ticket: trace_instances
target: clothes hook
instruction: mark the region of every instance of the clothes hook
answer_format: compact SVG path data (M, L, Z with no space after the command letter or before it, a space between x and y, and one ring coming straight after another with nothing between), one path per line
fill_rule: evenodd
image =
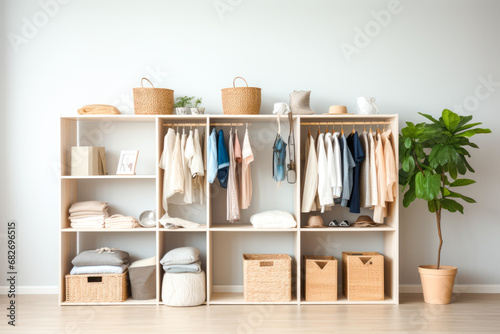
M278 131L278 134L281 134L281 130L280 119L280 114L277 114Z

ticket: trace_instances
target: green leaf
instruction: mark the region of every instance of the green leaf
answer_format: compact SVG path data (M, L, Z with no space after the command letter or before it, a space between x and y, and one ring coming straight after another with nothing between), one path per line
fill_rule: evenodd
M459 134L462 136L467 137L471 137L477 134L491 133L491 130L489 129L481 128L478 128L474 129L468 130Z
M441 189L440 184L440 176L437 174L432 174L427 170L425 175L421 172L417 172L415 179L415 191L416 197L429 201L435 199L438 195Z
M456 132L460 131L462 130L464 125L470 121L472 120L473 116L471 115L467 116L459 116L460 120L457 126ZM468 128L475 126L476 125L478 125L478 123L474 123L476 124L471 126L470 125L464 126Z
M459 122L459 124L456 131L458 133L460 132L471 128L483 124L480 122L476 122L478 123L473 123L465 125L466 126L461 126Z
M466 186L468 185L476 183L477 182L471 179L457 179L449 185L452 187Z
M414 188L410 187L410 188L404 195L403 201L403 205L404 207L408 207L411 203L412 202L416 199L415 192Z
M410 148L412 143L412 142L411 138L406 138L404 142L404 146L407 148Z
M411 156L406 156L404 160L402 166L402 167L405 172L412 173L415 167L415 162L413 157Z
M453 162L449 162L447 166L447 169L449 173L451 178L456 179L458 175L457 172L457 167L455 163Z
M475 173L475 171L470 165L467 161L468 160L465 160L463 161L467 168L470 172Z
M442 117L445 125L447 129L451 132L454 132L460 120L459 116L450 110L448 109L444 109L442 113Z
M439 124L439 121L434 118L430 115L418 112L418 114L419 114L425 117L433 122L433 123L438 124Z
M458 198L462 199L468 203L477 203L473 198L469 197L466 196L455 192L450 192L450 194L446 196L456 198Z
M435 213L437 210L436 205L436 201L432 200L434 201L428 201L428 209L431 213Z
M443 197L449 196L451 193L447 188L443 188Z
M458 211L463 214L463 206L459 203L454 200L446 198L445 199L441 199L441 207L451 212L455 212Z

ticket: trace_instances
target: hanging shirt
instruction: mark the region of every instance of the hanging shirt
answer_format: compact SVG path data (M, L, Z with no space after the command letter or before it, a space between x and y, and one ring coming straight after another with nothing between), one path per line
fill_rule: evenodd
M217 154L218 158L218 170L217 175L221 188L227 188L228 175L229 163L229 159L225 143L224 138L223 130L219 130L218 141L218 150Z
M193 158L191 162L190 170L193 181L194 202L204 204L205 190L205 183L204 174L205 176L204 163L203 152L201 147L202 145L202 140L199 134L199 130L196 128L194 132L194 140L193 138L194 146L194 153Z
M318 137L317 146L318 173L318 196L321 208L322 214L325 210L325 206L333 204L332 189L328 177L328 171L327 158L325 150L324 134L321 133Z
M174 194L173 196L169 198L169 203L178 205L187 204L192 204L193 201L192 196L192 179L190 176L189 168L187 163L187 159L185 157L185 150L187 139L187 135L184 129L181 138L181 158L183 174L184 190L183 194L179 193Z
M353 159L355 163L355 166L353 170L353 185L350 199L348 203L351 213L360 213L360 167L365 157L359 138L357 131L347 137L349 138L347 140L349 148L352 153Z
M167 199L176 193L184 193L184 179L182 162L181 153L181 140L180 133L177 133L176 135L174 147L171 160L172 166L169 177L171 178L171 186L170 190L167 194Z
M240 213L238 199L238 194L236 168L235 151L232 128L229 134L229 144L228 148L229 152L229 173L228 177L227 198L227 220L232 223L236 222L240 220Z
M365 153L365 158L361 164L360 169L360 207L365 208L371 207L371 193L370 170L370 150L369 146L368 133L364 130L359 137L360 142L364 153Z
M213 128L211 133L209 137L208 144L207 169L207 173L208 181L211 185L213 183L217 175L218 166L217 153L217 136L215 128Z
M343 164L342 172L343 170L343 184L341 200L341 206L346 207L348 206L348 202L350 198L353 186L353 170L356 165L354 161L350 150L347 143L345 136L342 136L340 140L343 156L342 160Z
M286 147L287 145L279 133L276 137L273 147L273 180L276 182L280 182L285 179L286 161Z
M369 165L370 183L370 198L372 207L378 205L378 191L377 180L376 163L375 148L376 144L372 132L367 135L368 140L370 155Z
M175 140L175 131L171 128L169 128L164 138L164 145L162 154L160 158L159 167L164 169L163 185L162 204L165 212L168 212L167 195L170 191L171 185L170 187L171 178L170 176L172 156L174 148Z
M332 136L333 156L334 172L334 176L332 184L331 183L332 189L332 194L334 199L340 198L342 191L342 175L341 154L340 145L338 139L339 133L335 132Z
M376 165L377 178L378 200L378 204L374 208L373 220L377 223L382 224L384 223L384 218L386 215L386 206L387 190L386 175L385 160L382 140L380 134L377 134L377 138L375 151Z
M303 193L305 193L305 186L306 182L305 181L305 177L307 174L308 159L309 155L310 143L313 138L312 137L309 130L309 132L307 136L306 135L305 146L304 169L303 186L302 184L304 190ZM313 211L317 211L316 203L317 202L313 201L310 208L309 208L307 212ZM317 182L316 184L316 188L314 191L316 194L317 190ZM316 174L317 172L317 161L316 163ZM315 150L315 147L313 143L313 147ZM316 153L315 156L316 158Z
M387 202L393 202L396 195L397 187L397 181L396 163L391 141L390 140L391 130L387 130L380 135L383 141L384 153L386 173L387 200Z
M302 212L305 213L311 212L314 205L315 197L317 192L318 186L318 163L315 144L314 138L312 136L308 136L309 139L307 143L310 144L305 148L308 155L306 159L307 163L306 168L304 174L304 182L302 202Z
M241 187L240 189L241 184L240 179L241 181L241 171L242 153L239 139L238 138L238 131L239 130L235 129L235 134L234 138L235 142L234 149L235 164L236 176L236 185L238 192L238 201L240 209L241 207L241 202L242 204L241 197Z
M254 159L254 157L250 143L248 129L247 129L245 133L242 150L242 178L241 185L242 201L241 199L242 204L241 209L247 209L250 205L252 197L252 184L250 164Z
M328 132L327 132L324 137L325 141L325 148L327 160L327 169L329 186L331 187L332 201L331 205L332 207L334 203L332 199L339 196L334 196L333 192L334 190L334 186L332 185L336 184L336 174L334 154L333 149L333 145L332 140L333 142L332 134Z

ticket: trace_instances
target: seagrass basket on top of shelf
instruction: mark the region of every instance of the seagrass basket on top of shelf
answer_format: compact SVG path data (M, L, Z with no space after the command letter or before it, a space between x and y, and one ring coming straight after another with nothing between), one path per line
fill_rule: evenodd
M137 88L133 88L134 106L134 113L140 115L165 115L173 113L174 101L174 91L170 89L160 88L155 88L151 81L146 78L141 78L141 87ZM148 81L152 87L144 87L143 82L144 80Z
M221 90L223 111L224 114L260 114L261 98L261 88L253 87L248 87L248 84L244 78L240 77L236 77L233 81L233 88L225 88ZM245 83L247 87L236 87L235 84L236 79L242 79Z

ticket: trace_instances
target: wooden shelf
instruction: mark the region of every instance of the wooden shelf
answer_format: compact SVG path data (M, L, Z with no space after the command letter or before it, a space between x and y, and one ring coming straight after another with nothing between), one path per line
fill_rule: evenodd
M83 179L156 179L156 175L93 175L89 176L61 176L61 179L76 179L74 180Z
M85 305L97 305L101 306L110 305L132 305L136 306L143 305L157 305L158 303L159 302L155 299L145 300L135 300L131 298L129 298L123 302L63 302L59 304L64 305L72 306Z
M302 227L299 231L306 232L339 232L337 233L344 232L394 232L398 230L392 226L387 225L383 224L375 227L338 227L316 228L310 228Z
M161 227L159 229L160 232L172 232L176 233L181 232L203 232L207 231L207 228L205 224L200 224L200 226L196 228L183 228L169 229ZM160 226L162 226L161 223Z
M350 301L345 298L346 297L341 294L340 294L337 301L305 301L303 298L300 303L300 304L311 305L340 305L338 304L347 305L370 305L391 304L397 304L397 302L390 297L386 295L384 300L380 301Z
M86 229L82 228L78 229L74 228L65 228L61 229L61 232L156 232L156 228L147 228L140 227L136 228L123 229L109 228L90 228Z
M221 224L216 224L212 225L209 229L210 231L231 232L289 232L293 232L299 230L296 228L254 228L251 223L225 223Z
M124 114L118 115L71 115L67 116L61 115L60 117L63 119L77 121L102 121L125 122L155 122L157 115L146 115Z
M234 305L243 304L247 305L250 304L278 304L289 305L298 304L296 297L292 295L292 300L288 302L249 302L244 300L243 292L213 292L208 304L214 304L212 305L221 304L236 304Z

